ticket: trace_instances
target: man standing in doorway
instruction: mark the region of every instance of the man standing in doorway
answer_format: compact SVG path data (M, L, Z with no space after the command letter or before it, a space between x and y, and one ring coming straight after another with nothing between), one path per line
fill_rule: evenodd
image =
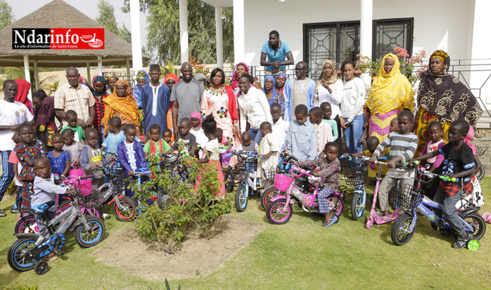
M162 132L168 128L166 117L170 106L170 89L165 84L161 84L159 80L161 75L160 66L157 64L151 64L149 72L151 81L142 87L142 104L144 119L144 133L146 134L152 124L158 124L161 129L161 135L162 137Z
M307 77L308 67L306 62L302 61L298 62L295 68L296 78L288 80L284 87L285 106L284 119L285 121L290 122L292 121L292 117L296 106L302 104L306 105L309 111L314 107L314 96L316 84L317 82Z
M275 75L281 72L286 73L286 66L294 64L293 56L290 48L287 42L280 40L279 34L275 29L269 33L269 40L264 43L261 51L261 55L260 66L266 66L265 71L265 75Z
M173 102L172 112L174 127L174 134L177 138L179 131L178 127L182 118L190 118L192 112L197 111L199 112L201 107L201 98L205 88L202 82L193 79L193 70L192 65L188 62L186 62L181 65L182 80L176 83L173 87L171 94L171 102Z
M77 124L83 128L92 127L95 116L95 110L94 106L95 102L93 95L88 87L79 83L79 73L76 67L69 67L66 71L66 77L69 83L62 86L55 92L54 99L55 115L59 118L63 119L62 128L69 124L65 119L65 111L74 110L77 114Z

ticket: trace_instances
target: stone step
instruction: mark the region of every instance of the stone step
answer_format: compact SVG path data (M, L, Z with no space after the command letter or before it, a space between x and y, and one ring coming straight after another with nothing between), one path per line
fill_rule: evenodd
M487 116L482 116L477 123L477 128L480 129L484 129L491 128L491 117Z

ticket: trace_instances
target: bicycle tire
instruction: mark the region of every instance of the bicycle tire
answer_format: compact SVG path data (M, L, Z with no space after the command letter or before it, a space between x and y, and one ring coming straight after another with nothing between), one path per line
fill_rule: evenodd
M16 224L14 228L14 233L20 234L21 233L30 233L34 234L38 232L39 232L39 228L38 228L36 219L35 219L34 215L30 214L25 216L24 215L23 219L19 220Z
M354 193L351 206L351 210L352 218L356 221L358 220L363 216L365 208L365 204L363 202L363 194L359 193Z
M164 209L167 208L170 203L170 199L168 194L167 193L164 189L159 187L157 193L157 203L158 207L162 210L166 210Z
M266 211L266 215L269 222L273 224L283 224L287 223L290 219L292 215L293 212L292 205L289 203L287 207L287 211L285 213L280 213L280 210L284 207L286 203L286 199L282 199L274 202L270 203ZM282 217L282 214L286 215Z
M408 232L410 226L412 222L413 216L406 213L401 216L397 218L393 225L391 232L391 238L394 244L400 246L407 244L411 239L413 236L416 229L416 224L412 232Z
M128 197L124 196L119 200L121 205L121 209L115 201L113 204L113 211L117 220L124 222L129 222L136 218L137 214L137 206L135 202Z
M478 180L482 180L485 175L485 168L486 167L482 166L481 167L477 173L476 172L476 177Z
M22 257L24 253L35 245L36 240L33 238L22 238L15 241L9 249L7 258L9 263L10 267L16 271L20 272L24 272L32 269L35 267L35 263L30 258Z
M268 207L271 199L277 196L282 195L283 195L283 193L274 187L271 187L264 190L262 196L260 197L261 201L261 204L265 211Z
M329 202L329 208L330 212L334 213L336 216L340 217L344 208L344 201L342 197L341 196L332 194L327 199Z
M248 201L248 195L246 190L246 186L244 183L240 183L237 189L235 197L235 206L237 211L239 212L243 212L247 209Z
M74 236L76 241L79 246L83 248L87 248L92 247L98 244L103 240L105 233L105 225L102 219L92 216L87 216L86 219L88 225L93 232L90 232L86 229L84 224L79 225L75 230Z
M484 235L486 231L486 223L485 221L479 213L473 212L463 217L464 220L471 225L474 229L474 231L469 233L472 235L472 239L475 240L480 240Z

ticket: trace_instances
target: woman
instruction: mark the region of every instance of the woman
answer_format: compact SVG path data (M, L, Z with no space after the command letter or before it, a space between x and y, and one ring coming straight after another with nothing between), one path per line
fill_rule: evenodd
M118 80L115 84L114 92L103 100L105 105L105 112L104 117L101 122L105 129L106 136L109 133L108 128L108 122L110 118L115 117L119 117L121 120L121 124L134 124L137 128L137 133L140 128L140 121L139 112L135 98L133 97L131 88L129 84L124 80Z
M38 90L33 94L32 101L35 109L36 129L38 139L42 141L48 148L48 152L52 150L52 136L59 131L55 123L54 97L48 97L44 90Z
M275 102L275 98L274 98L276 90L275 85L275 78L272 76L267 76L264 81L264 85L263 92L264 92L270 106Z
M399 71L400 63L396 55L389 53L383 57L380 67L380 71L378 75L374 77L370 92L366 103L369 111L366 117L365 127L369 126L369 136L376 136L382 143L389 133L391 120L397 117L402 110L407 109L414 112L414 94L412 86L406 77Z
M244 63L242 62L237 64L232 74L231 86L236 94L239 92L238 81L241 76L245 74L249 74L250 76L250 71L248 66ZM252 85L258 89L262 89L261 85L254 79L252 83Z
M441 50L437 50L431 55L430 60L429 69L422 73L418 91L418 97L417 102L420 108L416 116L417 125L416 134L419 140L417 152L417 157L428 140L427 126L433 121L437 121L441 122L444 128L444 139L448 144L447 133L450 124L454 121L460 119L465 119L471 126L475 126L482 114L482 109L474 96L470 90L454 76L447 73L450 65L450 58L447 53Z
M261 90L254 87L252 85L254 78L248 74L243 74L239 79L238 85L240 89L240 94L237 100L239 106L240 116L240 131L242 132L246 131L246 125L248 121L250 125L249 133L251 134L251 138L259 145L262 138L260 130L260 124L263 122L272 122L272 118L267 100L265 95Z
M141 98L142 88L144 85L148 83L149 77L148 73L142 70L140 70L137 75L136 78L136 83L133 89L133 96L134 96L137 103L139 109L143 108L142 107L142 102Z
M108 96L106 89L106 84L105 80L103 76L95 76L93 81L94 91L91 93L94 97L95 102L94 106L95 112L95 116L93 126L98 131L100 144L102 143L104 138L101 126L101 121L104 116L105 112L105 108L103 100Z
M212 114L218 127L223 130L223 136L228 137L233 139L234 148L240 145L239 121L235 95L231 86L225 86L225 74L223 70L219 68L215 68L211 73L210 79L212 84L203 93L201 103L201 112L206 116Z
M114 92L114 87L117 80L118 82L119 78L115 75L111 75L106 78L107 89L107 94L110 95Z
M168 86L171 92L174 85L178 82L179 82L179 78L174 74L167 74L164 79L164 84Z
M281 110L284 114L285 105L284 90L287 79L287 76L283 73L281 72L276 75L275 82L275 87L274 102L279 104L281 108Z
M17 83L17 94L15 98L15 101L25 104L25 105L34 116L33 106L32 103L28 97L29 91L30 93L31 84L27 81L23 79L18 79L14 81Z

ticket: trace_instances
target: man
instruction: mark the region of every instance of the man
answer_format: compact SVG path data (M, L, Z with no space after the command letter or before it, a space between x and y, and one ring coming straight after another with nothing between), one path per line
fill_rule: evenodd
M90 90L87 86L79 84L79 71L74 67L69 67L66 71L66 77L69 83L62 86L56 91L54 96L55 104L55 114L58 118L62 118L63 120L62 128L68 124L65 118L65 112L69 110L74 110L77 114L77 124L83 128L92 127L95 116L95 110L94 106L95 102L94 98Z
M4 99L0 101L0 152L3 172L0 181L0 202L14 177L13 164L8 162L9 156L11 152L14 148L15 144L12 138L19 125L26 122L30 122L33 120L33 116L27 107L22 103L15 101L18 89L16 82L12 80L6 80L3 85ZM4 210L0 209L0 217L5 216Z
M297 64L295 68L296 78L288 80L285 86L284 92L285 102L285 107L284 118L286 122L291 122L293 113L296 106L301 104L306 105L309 111L314 107L314 95L317 82L307 77L308 67L306 62L302 61Z
M186 62L181 65L182 80L176 83L173 87L171 95L171 101L173 105L172 109L174 134L176 138L179 132L178 126L183 118L189 118L192 112L201 110L201 97L205 89L204 84L194 79L193 78L193 70L192 65L188 62Z
M275 75L281 72L286 73L286 66L294 64L293 56L290 48L286 41L280 41L279 34L277 31L274 30L269 33L269 40L264 43L261 51L261 55L260 66L266 66L265 75Z
M160 66L157 64L151 64L149 72L150 78L150 82L146 84L142 87L142 92L141 96L142 100L142 106L144 118L144 133L147 134L151 125L154 124L158 124L161 129L161 137L164 130L168 128L166 117L171 104L170 101L170 89L165 84L161 84L159 80L161 75Z

